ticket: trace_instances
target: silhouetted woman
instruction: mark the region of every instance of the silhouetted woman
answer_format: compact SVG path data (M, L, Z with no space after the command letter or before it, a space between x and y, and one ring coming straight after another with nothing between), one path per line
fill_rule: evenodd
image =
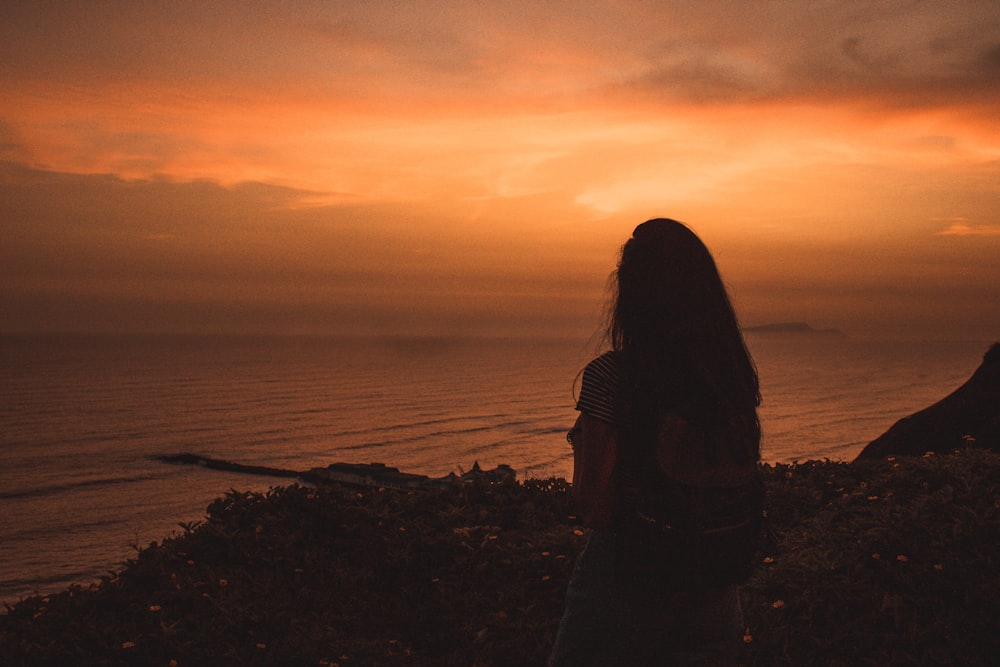
M639 225L621 250L607 334L612 350L591 361L584 370L577 408L581 414L568 437L574 449L573 496L584 525L592 529L574 570L550 664L554 667L591 665L730 664L735 658L744 626L736 584L747 577L753 560L748 548L759 530L763 495L757 476L760 433L757 411L760 400L757 374L713 259L701 240L680 222L656 218Z

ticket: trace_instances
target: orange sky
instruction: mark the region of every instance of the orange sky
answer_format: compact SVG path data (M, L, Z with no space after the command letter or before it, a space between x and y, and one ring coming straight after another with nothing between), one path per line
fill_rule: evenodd
M594 329L617 245L645 218L664 215L687 221L712 248L745 325L796 319L870 336L1000 339L1000 15L993 0L973 2L700 2L187 2L3 3L0 22L0 331L373 332L588 335Z

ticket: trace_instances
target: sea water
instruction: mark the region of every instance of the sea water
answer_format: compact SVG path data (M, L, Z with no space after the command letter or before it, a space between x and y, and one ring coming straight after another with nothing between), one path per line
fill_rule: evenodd
M429 338L186 337L5 337L0 340L0 598L9 603L29 594L55 592L75 583L84 585L117 568L139 548L177 532L179 523L200 520L208 503L230 489L261 490L290 481L161 463L155 456L187 452L254 465L303 470L336 462L379 463L433 476L507 463L522 477L571 476L572 460L564 434L575 418L574 395L580 369L596 353L593 343L580 339L556 340ZM972 375L988 343L911 343L860 341L829 335L754 335L747 338L762 379L763 458L771 463L821 458L848 460L900 418L937 401Z

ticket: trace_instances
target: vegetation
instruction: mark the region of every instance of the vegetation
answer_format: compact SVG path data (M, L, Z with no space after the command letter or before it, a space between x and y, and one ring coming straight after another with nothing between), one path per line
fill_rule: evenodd
M0 664L311 665L542 665L554 637L573 560L586 538L573 519L567 484L561 480L529 480L521 484L471 485L448 490L419 492L290 486L264 494L232 492L210 505L205 522L183 526L183 533L140 550L120 571L89 590L77 587L56 595L26 599L0 617ZM828 461L766 467L770 521L777 543L742 593L748 628L742 650L747 665L989 665L1000 652L1000 584L997 567L1000 456L971 448L955 454L849 464Z

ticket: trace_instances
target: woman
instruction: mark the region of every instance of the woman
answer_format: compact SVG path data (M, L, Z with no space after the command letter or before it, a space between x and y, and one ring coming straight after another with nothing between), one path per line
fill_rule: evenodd
M568 437L574 448L573 495L584 525L592 529L574 570L550 663L551 667L591 665L729 664L735 660L744 625L736 585L748 575L751 559L742 548L758 531L763 498L756 476L760 434L757 410L760 400L757 373L745 345L731 305L710 253L696 235L679 222L656 218L639 225L623 248L615 277L614 296L607 334L612 349L585 367L577 408L581 414ZM703 519L715 522L716 530L706 530Z

